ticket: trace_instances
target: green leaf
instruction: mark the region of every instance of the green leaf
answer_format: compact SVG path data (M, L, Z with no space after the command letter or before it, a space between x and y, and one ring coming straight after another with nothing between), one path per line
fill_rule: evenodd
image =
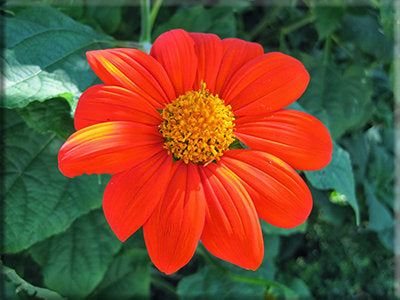
M260 219L260 223L262 228L262 231L266 234L275 234L283 236L287 236L296 233L303 233L306 231L307 227L307 222L305 222L298 226L294 228L289 229L285 229L274 226Z
M362 51L373 56L381 62L390 63L393 58L393 45L383 33L380 25L376 19L372 15L358 16L346 15L343 21L340 33L340 38L348 42L356 44Z
M319 39L321 40L327 37L333 33L340 25L344 15L345 11L344 7L340 6L326 6L318 5L314 10L315 20L315 24L318 34Z
M236 21L231 7L214 6L211 8L207 9L202 6L193 6L193 7L182 9L176 13L165 23L157 27L154 33L155 38L164 32L176 28L181 28L189 32L208 32L217 34L220 38L232 37L236 36Z
M110 34L114 33L118 28L121 24L122 10L121 6L123 1L113 1L111 5L106 5L108 6L103 5L97 1L89 1L88 5L86 9L86 20L90 20L93 22L97 22L105 33Z
M225 299L245 299L249 298L254 299L264 299L265 287L264 285L251 282L247 282L236 280L229 276L229 274L213 266L205 266L199 271L192 275L184 277L178 284L177 292L181 299L212 299L217 298L222 300Z
M364 187L366 194L366 201L368 206L369 218L369 222L367 228L378 232L383 231L388 229L392 230L394 225L393 217L388 208L379 201L376 196L374 190L373 185L367 181L364 183Z
M82 92L98 80L96 76L90 69L85 56L86 51L102 48L109 45L98 42L110 38L99 34L92 29L73 20L55 9L46 6L34 5L20 11L12 18L6 18L5 22L4 81L5 94L4 107L10 108L23 107L35 100L43 101L47 99L68 95L76 100Z
M304 281L299 278L290 278L288 281L287 285L297 294L297 298L299 299L303 299L312 300L313 298L311 293L307 285ZM286 294L284 295L290 299L292 295L290 294Z
M376 195L379 199L385 203L390 207L393 207L394 203L394 198L393 189L395 177L394 168L395 164L393 154L391 153L393 148L389 149L385 149L383 146L373 145L371 151L371 156L370 160L368 164L368 173L370 180L374 187ZM386 140L385 147L389 144ZM369 133L371 129L378 129L372 126ZM381 139L381 135L378 135L379 139Z
M150 260L147 252L145 249L137 248L133 248L122 253L115 257L102 281L96 289L93 298L113 299L144 298L149 298L150 294Z
M312 194L313 200L315 204L318 208L320 212L319 216L323 221L340 226L342 225L346 217L346 209L342 206L337 205L331 202L329 198L329 193L325 191L318 190L310 186L310 190Z
M370 78L363 68L356 66L350 66L344 73L333 65L325 66L320 59L305 55L302 59L310 73L311 81L305 93L300 100L300 104L310 113L320 118L329 128L333 138L336 140L347 132L357 130L363 126L369 119L372 112L371 106L372 84Z
M41 299L47 299L58 300L65 299L55 292L44 288L37 287L27 282L22 278L12 269L6 266L1 265L2 274L7 281L13 286L14 294L7 295L11 298L5 298L8 299L15 299L15 296L20 294L21 292L25 292L28 296ZM10 292L10 290L7 291Z
M279 253L280 245L280 237L277 235L264 233L263 237L264 241L264 256L263 261L259 268L255 271L251 270L247 270L230 263L222 260L218 260L218 263L227 271L234 276L238 276L252 279L269 280L273 280L276 272L276 267L274 261L276 257Z
M35 101L22 108L17 110L19 114L24 120L28 126L40 133L44 133L53 132L65 140L75 131L74 126L74 122L70 113L70 106L64 98L55 98L41 102Z
M281 284L271 281L274 278L276 269L274 262L275 257L278 255L280 247L280 238L276 235L264 235L265 253L263 261L260 267L255 271L247 270L211 256L204 248L199 248L207 262L207 265L200 269L197 273L187 277L179 282L177 290L179 296L183 299L209 299L217 297L224 299L244 299L248 298L255 299L261 299L265 297L267 287L273 287L279 290L284 291L293 296L293 291Z
M348 203L354 210L356 218L356 223L359 224L359 209L355 193L355 187L354 178L350 156L349 156L348 152L343 149L334 142L332 160L329 165L321 170L315 171L306 171L305 173L307 178L315 188L324 190L331 189L343 195Z
M394 6L394 1L392 0L381 0L380 13L380 22L383 28L386 37L391 41L395 40L394 39L395 21L394 23L395 17L395 12L396 10Z
M86 296L91 293L101 281L114 257L121 247L121 243L112 232L101 210L95 210L90 213L81 217L75 221L69 229L63 233L52 237L38 244L31 248L30 252L33 257L42 267L44 278L44 282L46 286L72 299L81 298Z
M4 211L4 220L3 251L7 253L12 252L18 252L50 236L61 232L68 228L75 219L91 210L100 206L104 187L98 183L98 178L94 176L82 176L72 179L63 176L58 169L57 155L63 141L58 138L53 134L39 134L28 128L15 111L5 110L5 123L3 127L4 151L3 187Z

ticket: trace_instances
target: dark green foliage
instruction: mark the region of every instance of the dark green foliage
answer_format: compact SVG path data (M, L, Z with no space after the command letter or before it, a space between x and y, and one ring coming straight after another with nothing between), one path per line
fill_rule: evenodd
M290 298L341 299L345 298L380 299L393 298L394 164L394 110L393 89L395 85L393 61L394 27L394 1L307 0L263 1L195 1L191 4L164 1L154 22L152 40L163 32L177 27L192 31L216 33L222 38L237 37L262 44L266 51L281 51L300 59L310 74L311 81L304 95L291 108L308 112L319 118L329 129L335 143L332 163L324 170L301 173L313 193L314 208L308 221L297 228L286 230L261 222L265 243L265 255L263 263L257 271L244 270L211 256L201 244L189 264L169 277L153 268L147 253L142 231L138 231L122 245L110 231L100 207L103 192L109 178L105 176L82 176L72 179L64 177L58 170L57 153L62 143L74 130L72 119L77 100L86 88L99 82L86 61L85 52L94 49L117 47L143 47L140 43L140 1L67 1L41 0L32 5L26 0L11 0L4 8L1 18L5 20L3 64L4 85L3 118L4 159L3 178L3 239L2 256L5 299L57 299L62 297L96 299L208 299L273 299ZM243 148L238 141L232 148Z
M292 260L278 260L278 265L285 274L290 274L299 278L306 283L316 299L360 298L365 299L394 298L393 283L391 279L394 275L394 262L392 258L392 252L379 246L379 241L374 233L360 228L345 226L336 226L318 219L312 221L300 247L297 248L297 257ZM283 245L291 247L290 237L284 239Z

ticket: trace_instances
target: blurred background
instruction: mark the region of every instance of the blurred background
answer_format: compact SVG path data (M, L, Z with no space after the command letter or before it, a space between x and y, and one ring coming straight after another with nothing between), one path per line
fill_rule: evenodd
M277 299L285 298L314 299L340 299L344 298L379 299L394 298L394 202L394 132L395 123L393 90L396 84L394 59L396 18L393 0L348 0L192 1L185 3L174 1L151 1L148 13L151 38L143 32L143 7L139 1L118 0L106 2L85 0L49 1L8 1L1 11L4 28L4 53L3 66L5 77L3 120L5 166L3 196L4 241L2 246L3 286L4 299L102 298L107 299ZM328 128L335 142L333 162L321 171L301 173L311 190L315 204L308 222L294 229L284 230L262 223L266 251L263 264L257 272L246 271L213 257L200 245L194 257L188 265L173 275L167 276L153 267L148 257L141 232L136 233L122 245L108 229L101 211L101 198L108 176L85 176L72 180L58 174L56 155L62 142L73 130L72 115L79 95L97 80L87 65L84 54L86 50L117 47L136 47L143 49L161 33L174 28L182 28L188 31L215 33L222 38L235 37L262 44L266 52L279 51L299 59L310 73L311 80L306 92L292 108L307 111L321 120Z

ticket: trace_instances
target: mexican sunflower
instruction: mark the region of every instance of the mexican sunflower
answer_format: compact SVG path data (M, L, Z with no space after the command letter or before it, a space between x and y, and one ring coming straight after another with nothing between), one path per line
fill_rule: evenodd
M149 54L136 49L112 49L87 52L88 61L92 69L104 83L88 88L79 99L75 114L76 132L70 136L60 150L58 158L60 171L70 177L83 174L108 173L113 175L104 192L103 207L106 219L119 240L124 241L143 226L144 238L151 260L158 269L169 274L183 267L193 256L199 240L215 256L247 269L258 269L265 253L259 218L277 227L292 228L304 222L312 209L312 197L306 184L295 170L315 170L326 166L331 159L332 145L329 133L321 122L309 114L285 108L301 96L309 82L309 74L298 60L278 52L264 53L261 45L234 38L222 39L213 34L191 33L176 28L156 38ZM241 142L249 149L234 149Z

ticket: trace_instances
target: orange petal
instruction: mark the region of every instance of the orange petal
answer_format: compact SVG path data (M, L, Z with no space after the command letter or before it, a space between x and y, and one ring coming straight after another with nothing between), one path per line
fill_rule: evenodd
M174 273L188 263L195 251L203 228L205 210L204 195L198 171L198 167L191 163L187 165L179 162L175 162L176 170L168 187L164 198L149 219L144 225L144 233L146 245L150 256L155 266L160 270L168 274Z
M227 84L235 73L237 71L245 64L254 58L263 54L263 49L261 45L256 43L248 42L235 38L230 38L222 40L224 51L216 82L215 93L221 95L221 91L224 89L224 85Z
M61 148L58 155L58 161L61 172L66 176L71 177L83 174L98 174L105 173L114 174L128 169L148 159L158 152L163 151L163 139L155 126L149 126L132 122L121 121L119 122L109 122L93 125L80 130L71 135Z
M129 237L145 223L161 200L165 192L171 176L172 158L164 152L160 153L127 171L114 175L110 181L104 193L103 202L103 209L107 220L113 231L121 241L125 241Z
M239 70L231 78L221 94L221 98L231 105L234 113L236 116L261 114L274 111L285 107L298 99L304 93L309 81L309 75L302 64L295 58L277 52L265 54L250 61Z
M212 93L214 93L214 90L217 76L223 54L223 49L222 42L219 37L214 34L194 33L190 33L190 37L194 40L195 44L195 48L198 59L198 67L196 79L194 85L194 90L197 90L201 88L200 84L203 80L206 84L206 88Z
M330 162L332 153L332 141L328 131L324 125L317 119L309 114L293 110L280 110L269 115L244 117L236 119L236 130L235 135L247 146L252 149L266 152L278 157L296 169L305 170L317 170L323 168Z
M177 96L181 95L190 90L192 90L194 81L196 77L197 67L198 63L193 40L186 31L179 29L174 29L159 36L155 41L151 49L151 55L159 61L166 71L175 89L176 95Z
M264 253L263 239L258 217L254 205L239 179L231 170L219 164L210 163L206 168L201 167L200 172L206 197L206 214L204 228L201 239L205 247L215 256L244 268L254 270L258 268L262 262Z
M305 183L295 170L285 163L272 155L263 152L250 150L232 150L226 152L221 159L221 164L227 167L240 177L254 204L257 210L258 216L267 222L275 226L283 228L293 228L303 223L308 217L312 208L312 199L310 191Z
M175 94L171 83L163 67L151 56L137 49L132 49L121 48L117 49L97 50L87 52L87 58L90 65L93 70L105 84L120 86L140 94L157 108L163 108L165 104L175 99Z
M111 121L133 121L150 125L159 125L162 121L161 115L157 111L145 98L134 92L118 86L96 85L86 90L79 99L75 113L75 128L78 130L99 123Z

